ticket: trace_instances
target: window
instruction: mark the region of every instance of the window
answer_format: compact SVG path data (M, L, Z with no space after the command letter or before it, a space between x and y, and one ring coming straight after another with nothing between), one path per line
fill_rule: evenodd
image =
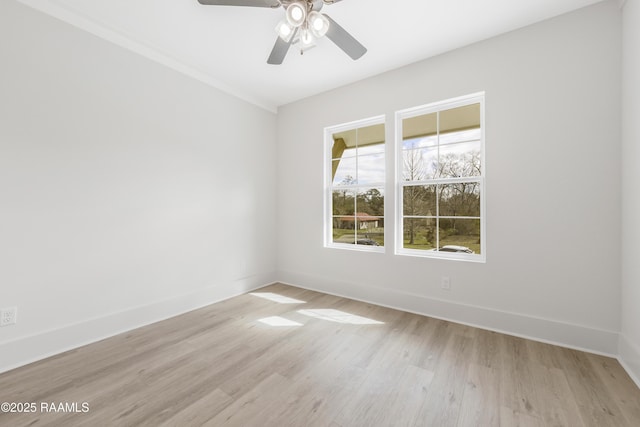
M485 261L484 180L484 93L414 108L396 113L397 149L397 198L396 250L398 254L479 261Z
M326 182L325 205L325 246L374 251L383 251L384 241L384 225L385 215L384 211L385 183L385 135L384 116L325 129L325 170Z
M471 95L396 112L396 188L387 187L396 201L394 237L395 254L484 262L486 258L485 218L484 109L484 93ZM384 115L376 118L325 128L325 246L383 252L385 243L385 185L387 178L385 167L385 124Z

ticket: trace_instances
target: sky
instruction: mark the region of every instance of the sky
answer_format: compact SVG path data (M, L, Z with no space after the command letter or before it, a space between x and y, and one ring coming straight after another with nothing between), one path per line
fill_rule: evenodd
M345 181L349 176L357 180L358 185L369 185L383 189L385 182L385 157L384 153L385 143L357 148L349 148L344 151L333 181L333 185L338 186ZM438 155L449 154L455 154L460 155L474 151L481 151L480 129L473 129L464 131L439 135L439 148L437 135L403 140L403 152L414 150L423 160L423 164L431 168L431 172L427 171L427 175L433 176L434 172L433 167Z

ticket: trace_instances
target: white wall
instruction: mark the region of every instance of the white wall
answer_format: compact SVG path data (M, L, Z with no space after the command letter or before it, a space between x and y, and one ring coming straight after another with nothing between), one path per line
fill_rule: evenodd
M15 2L0 1L0 307L18 306L18 325L0 328L0 371L58 351L225 298L273 281L276 264L273 248L275 242L276 116Z
M622 266L622 332L620 342L620 356L640 387L640 265L638 261L638 241L640 241L640 192L638 188L640 181L640 83L638 77L640 73L640 0L627 0L623 9L623 80L622 84L623 94L622 100L623 110L622 137Z
M620 12L616 1L608 1L280 108L278 116L278 193L279 279L296 285L563 344L616 355L620 326L620 87L621 57ZM486 144L487 264L481 264L394 256L388 233L386 255L324 248L322 243L323 127L386 113L388 142L391 151L393 112L400 109L486 90ZM386 226L393 225L393 186L387 187ZM451 276L451 292L440 290L439 283L442 275Z
M640 204L631 183L638 182L639 126L630 119L638 116L638 36L638 0L628 0L625 9L624 145L620 150L620 14L615 1L606 2L280 108L277 123L275 116L14 2L0 2L0 287L0 307L19 306L19 324L0 329L0 372L31 360L215 301L279 279L292 284L613 355L621 326L620 352L625 363L640 373L640 273L632 258L640 228L635 224ZM383 113L388 117L388 141L393 142L392 119L396 110L483 90L487 93L487 264L477 264L394 256L390 245L385 255L322 248L322 128ZM393 223L393 186L388 187L387 226ZM441 275L452 277L451 292L438 289ZM619 189L621 157L624 168L622 209ZM620 240L623 244L623 276L620 271ZM622 214L624 235L616 225Z

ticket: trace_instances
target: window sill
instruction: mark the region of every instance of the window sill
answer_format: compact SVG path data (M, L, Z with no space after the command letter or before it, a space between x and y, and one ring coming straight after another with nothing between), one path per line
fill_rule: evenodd
M385 253L385 246L379 246L359 245L344 243L331 243L326 245L325 244L325 248L334 249L340 249L344 250L362 252L381 253Z
M409 256L421 258L439 259L453 261L461 261L479 263L486 263L486 256L483 254L472 254L449 252L426 251L422 250L401 249L396 251L396 255L401 256Z

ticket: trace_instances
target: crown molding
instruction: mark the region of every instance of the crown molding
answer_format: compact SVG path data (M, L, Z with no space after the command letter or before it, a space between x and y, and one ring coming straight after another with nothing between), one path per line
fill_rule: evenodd
M124 31L112 27L88 17L54 0L17 0L18 2L38 11L53 17L135 53L215 88L227 94L266 110L273 113L277 113L277 106L236 88L226 84L207 73L172 56L150 43L135 39Z

